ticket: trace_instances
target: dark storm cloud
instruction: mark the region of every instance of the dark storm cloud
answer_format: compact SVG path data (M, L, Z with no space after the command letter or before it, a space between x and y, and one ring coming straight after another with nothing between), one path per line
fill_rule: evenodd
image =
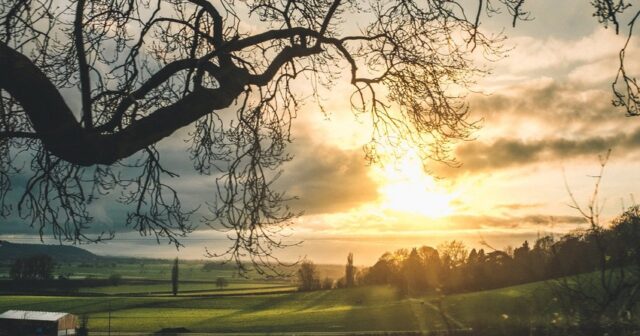
M82 230L89 238L93 238L102 233L112 232L119 234L136 230L127 225L127 214L134 208L135 204L122 204L119 200L123 194L131 191L118 188L105 195L95 192L90 203L86 203L86 209L93 220ZM0 235L24 234L31 235L40 235L40 224L31 225L32 213L26 205L22 205L22 212L20 212L19 203L25 192L25 187L34 174L29 168L29 163L33 154L29 152L25 152L16 158L16 165L26 167L11 175L11 189L7 195L6 201L12 210L6 218L0 217ZM180 184L176 189L180 191L180 196L186 210L196 209L203 200L201 188L195 188L183 187L185 181L189 181L195 178L200 178L188 162L188 153L170 148L161 151L161 161L166 168L181 175L181 178L171 178L165 176L164 183L176 185ZM118 167L114 170L124 179L130 179L140 174L140 169L129 167ZM53 236L53 226L49 222L42 229L42 236L47 237ZM88 182L83 190L86 194L91 191L92 185ZM90 178L93 173L92 168L87 168L87 174L83 177ZM138 155L133 155L130 160L134 162ZM197 186L202 186L206 184L200 182ZM52 193L49 198L56 198ZM194 198L193 193L199 193ZM55 199L52 203L56 206Z
M37 234L38 232L37 228L30 227L30 225L19 219L13 218L5 218L0 221L0 239L2 235L21 234L29 235L30 234Z
M93 220L82 232L90 238L94 238L101 234L110 232L119 233L128 232L133 230L125 225L128 208L115 201L116 196L105 196L101 199L94 199L94 201L87 205L87 209ZM27 235L40 235L40 224L36 222L32 225L31 218L27 210L23 210L22 215L18 209L17 204L23 188L14 182L14 188L13 192L9 194L8 203L12 205L12 212L5 218L0 217L0 235L24 234ZM53 224L47 223L42 229L42 233L43 237L49 237L53 236Z
M275 190L286 192L287 196L297 196L289 204L296 211L302 211L306 214L331 213L349 209L378 198L377 185L368 175L368 168L361 150L346 150L319 142L320 135L311 133L305 126L300 126L295 132L294 138L288 149L293 159L282 166L283 172L274 185ZM167 146L161 153L164 162L170 170L179 173L180 177L171 182L180 193L182 200L192 208L204 203L213 201L215 186L215 176L200 176L193 168L188 154L173 142L173 146Z
M278 185L292 195L299 197L290 204L297 210L302 210L306 214L331 213L350 209L364 203L376 200L378 196L377 186L368 174L368 169L361 150L344 150L334 147L316 143L308 135L295 139L291 149L295 159L285 166L285 170Z
M294 137L287 150L294 158L282 166L283 172L274 185L275 190L286 192L288 196L298 197L289 203L296 211L302 211L306 214L331 213L349 209L378 198L377 185L368 175L368 168L361 149L350 150L321 143L324 139L321 134L312 133L303 123L293 130ZM161 150L162 162L166 164L169 170L179 173L181 177L173 180L172 185L179 191L183 201L189 206L196 207L200 204L213 201L215 186L215 176L201 176L193 169L189 156L177 141L174 141Z
M300 198L291 202L291 206L306 213L329 213L347 209L377 198L377 187L367 174L368 169L360 150L344 150L334 147L316 143L306 135L294 141L290 149L295 158L284 166L284 172L276 187ZM192 164L181 140L174 140L160 147L161 161L166 169L180 175L176 178L165 177L164 182L177 190L185 210L200 209L191 217L193 225L198 225L202 215L208 214L207 207L201 205L214 200L215 176L201 176L193 169ZM130 232L135 229L126 225L127 214L134 206L116 202L121 192L117 191L93 201L87 208L94 219L93 223L84 231L88 234L97 234L107 231L119 233ZM24 171L12 177L13 189L8 198L9 203L14 204L14 210L9 218L0 219L0 235L21 234L38 234L38 228L29 227L29 219L24 219L19 217L15 206L23 192L28 178L28 172ZM128 177L135 176L140 171L130 168L122 168L121 173ZM46 227L43 232L46 237L51 234L51 227ZM200 229L208 228L200 225Z

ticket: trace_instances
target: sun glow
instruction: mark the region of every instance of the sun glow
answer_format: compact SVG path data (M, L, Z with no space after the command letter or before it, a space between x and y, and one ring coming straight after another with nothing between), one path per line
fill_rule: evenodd
M382 203L383 207L393 210L398 211L414 213L434 218L444 217L453 213L453 209L451 203L456 196L437 183L433 177L424 172L421 162L416 155L409 153L400 160L397 164L387 165L379 171L382 181L382 185L379 190L382 196Z

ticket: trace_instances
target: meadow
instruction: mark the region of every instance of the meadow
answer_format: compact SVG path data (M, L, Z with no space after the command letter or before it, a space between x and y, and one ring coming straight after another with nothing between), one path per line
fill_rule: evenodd
M165 260L123 260L106 262L102 260L94 263L76 263L58 264L55 277L62 275L78 286L72 291L55 287L15 292L1 284L9 284L10 280L0 280L0 312L11 309L68 312L87 317L90 332L126 332L155 333L165 329L183 328L191 332L220 333L329 332L343 333L356 332L440 332L452 329L475 335L506 335L529 334L532 330L541 335L562 334L562 326L566 322L549 282L537 282L491 290L445 295L437 291L402 294L397 287L385 285L299 292L292 278L267 279L257 274L238 275L224 265L206 268L203 261L181 261L179 289L177 296L172 296L170 274L171 261ZM344 271L344 266L318 265L319 278L337 276ZM218 287L215 280L221 277L228 281L227 286ZM110 284L108 279L115 274L119 275L118 283ZM8 275L0 270L0 277Z
M240 294L224 296L130 297L117 296L101 297L35 296L2 296L0 300L0 310L13 309L63 311L88 316L91 331L106 331L110 322L112 332L156 332L164 328L184 328L193 332L286 332L307 331L330 332L397 331L428 331L454 329L482 328L488 326L496 330L511 330L515 327L547 326L553 321L556 312L550 309L544 314L532 310L538 304L543 304L549 309L553 303L543 283L536 283L496 290L454 295L445 297L436 293L413 297L400 296L394 287L379 286L309 292L273 293L266 289L257 294Z

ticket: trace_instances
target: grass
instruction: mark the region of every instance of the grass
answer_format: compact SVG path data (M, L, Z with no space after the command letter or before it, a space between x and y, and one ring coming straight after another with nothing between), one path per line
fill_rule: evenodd
M179 286L179 293L185 294L189 293L194 294L219 294L236 292L257 291L268 291L272 289L285 290L291 290L296 288L289 283L283 282L263 282L239 282L229 283L225 288L218 288L214 282L181 282ZM131 294L167 294L171 293L172 287L171 282L167 281L162 283L144 284L123 284L115 286L84 287L79 290L80 293L93 293L114 295Z
M547 327L558 321L560 310L552 294L551 288L544 282L536 282L527 284L499 289L454 295L448 297L443 300L443 308L449 315L453 316L464 325L480 328L487 327L510 330L516 327Z
M118 274L124 279L169 280L171 276L171 269L174 261L168 260L142 259L127 259L109 258L92 263L61 263L56 266L54 276L62 275L74 279L83 279L88 278L105 279L114 274ZM237 271L233 265L226 265L207 271L202 268L208 262L205 260L180 260L180 280L185 281L213 281L220 276L232 282L263 282L263 276L253 272L246 273L246 278L237 275ZM336 280L344 274L344 265L317 265L320 278L329 277ZM5 263L0 263L0 278L8 278L10 266ZM294 273L295 269L283 267L282 272Z
M91 331L106 331L111 317L111 330L125 332L154 332L162 329L183 327L195 332L299 332L429 331L446 329L447 322L454 328L472 328L493 335L513 335L515 330L529 331L533 328L547 328L562 319L550 287L543 282L492 290L441 297L434 293L411 298L400 297L393 287L367 287L305 293L293 292L294 288L290 282L258 279L234 278L229 270L217 269L207 272L202 270L202 262L187 262L181 264L179 296L174 297L170 295L171 285L168 280L171 263L155 261L142 266L139 262L120 263L107 268L100 264L92 265L64 264L57 270L81 278L88 275L102 280L115 273L124 276L119 286L84 287L77 296L30 296L0 295L0 312L10 309L65 311L79 315L88 314ZM221 276L229 280L229 287L217 289L215 279ZM91 296L87 294L108 294L111 296Z
M70 275L71 278L84 278L88 277L99 278L107 278L113 274L117 274L126 279L169 280L171 276L171 271L172 263L168 261L148 261L137 263L127 262L113 263L107 267L104 263L86 264L61 264L56 270L56 274ZM180 276L181 280L190 281L213 281L218 277L223 277L228 279L232 279L236 278L235 270L229 269L218 269L210 271L206 271L202 269L203 263L190 261L185 261L180 263Z
M153 332L165 328L183 327L195 332L232 332L359 331L370 331L441 330L447 328L435 303L436 297L432 295L415 298L400 298L392 287L365 287L360 288L300 293L224 296L212 297L60 297L8 296L0 297L0 309L17 309L63 311L89 315L91 331L103 331L107 329L109 310L111 310L111 331ZM445 298L443 305L447 314L454 319L452 323L454 327L475 325L480 322L498 325L517 323L530 323L527 307L532 294L544 291L544 287L538 283L490 291L456 295Z
M112 310L111 331L130 331L151 332L170 327L182 327L199 332L298 331L391 330L442 329L443 325L431 307L412 300L399 300L394 289L387 287L371 287L346 290L323 291L319 292L234 296L206 298L166 297L113 298L95 297L58 297L4 296L0 302L0 310L16 309L64 311L80 314L89 314L91 330L98 331L106 330L108 322L108 310Z

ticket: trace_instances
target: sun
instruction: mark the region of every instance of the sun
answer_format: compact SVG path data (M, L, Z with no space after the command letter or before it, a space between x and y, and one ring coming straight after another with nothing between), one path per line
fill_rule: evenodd
M453 209L451 203L456 196L437 183L435 179L424 171L422 164L418 157L409 152L398 162L394 164L387 165L380 169L377 175L380 176L381 184L379 191L382 196L382 206L388 209L403 212L418 214L433 218L438 218L447 216L453 213Z

